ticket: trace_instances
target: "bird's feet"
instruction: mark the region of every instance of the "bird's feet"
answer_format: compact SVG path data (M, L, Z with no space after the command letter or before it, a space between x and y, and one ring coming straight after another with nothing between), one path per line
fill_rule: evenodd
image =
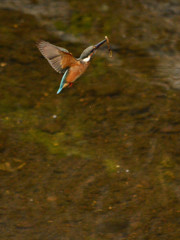
M68 87L72 87L73 85L72 81L71 84L70 82Z

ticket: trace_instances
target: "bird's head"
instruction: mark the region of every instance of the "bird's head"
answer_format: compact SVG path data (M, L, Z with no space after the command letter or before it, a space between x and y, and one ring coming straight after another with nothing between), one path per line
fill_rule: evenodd
M80 58L78 58L84 62L89 62L97 49L103 44L104 44L105 41L106 43L106 39L103 40L97 44L93 46L90 46L84 50L80 56Z

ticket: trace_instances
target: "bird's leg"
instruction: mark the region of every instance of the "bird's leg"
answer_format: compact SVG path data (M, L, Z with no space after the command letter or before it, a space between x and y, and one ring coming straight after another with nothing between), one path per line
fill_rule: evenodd
M72 84L74 83L70 82L68 87L72 87L74 85Z

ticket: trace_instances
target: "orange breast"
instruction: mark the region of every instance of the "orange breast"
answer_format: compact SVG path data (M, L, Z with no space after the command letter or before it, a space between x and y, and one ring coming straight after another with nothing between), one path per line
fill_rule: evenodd
M89 63L80 63L79 61L79 65L74 65L70 67L69 73L66 79L66 82L71 83L69 82L73 82L83 74L86 70L89 65Z

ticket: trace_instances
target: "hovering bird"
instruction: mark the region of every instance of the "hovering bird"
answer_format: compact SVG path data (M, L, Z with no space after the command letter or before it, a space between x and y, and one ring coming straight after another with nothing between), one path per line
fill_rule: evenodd
M110 42L106 36L105 39L93 46L90 46L83 51L79 58L74 58L72 54L67 50L61 47L56 46L48 42L42 40L37 43L37 46L41 53L47 60L52 67L58 72L63 74L57 94L59 94L62 90L64 88L68 86L72 86L73 82L83 74L86 70L90 63L91 59L94 54L96 49L97 49L103 44L107 41L108 44Z

